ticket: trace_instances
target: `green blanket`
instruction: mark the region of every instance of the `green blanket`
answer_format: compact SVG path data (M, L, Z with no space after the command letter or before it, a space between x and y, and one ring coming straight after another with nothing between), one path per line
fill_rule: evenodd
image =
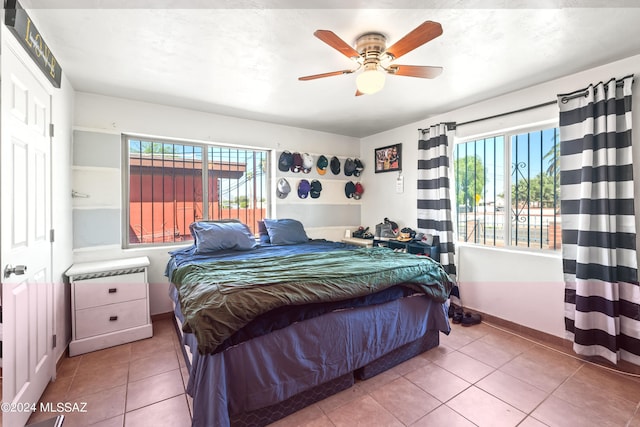
M184 266L174 272L172 279L178 290L182 312L185 320L183 329L196 335L201 353L212 353L222 342L258 316L282 306L345 300L373 293L401 283L419 290L439 302L445 302L453 285L441 265L429 258L403 253L396 253L384 248L358 249L230 261L219 261Z

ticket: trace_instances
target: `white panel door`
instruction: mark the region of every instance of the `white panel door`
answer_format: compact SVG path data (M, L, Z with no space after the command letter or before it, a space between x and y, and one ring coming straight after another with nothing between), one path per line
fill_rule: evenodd
M25 65L9 43L5 42L2 47L1 107L0 192L0 254L2 285L3 355L2 362L3 382L3 401L14 405L12 409L19 409L21 404L37 402L53 374L55 366L52 348L53 314L53 289L51 273L51 245L48 235L51 226L50 191L50 143L49 126L51 115L51 97L48 87L42 84ZM10 411L2 414L2 424L9 426L23 426L31 413Z

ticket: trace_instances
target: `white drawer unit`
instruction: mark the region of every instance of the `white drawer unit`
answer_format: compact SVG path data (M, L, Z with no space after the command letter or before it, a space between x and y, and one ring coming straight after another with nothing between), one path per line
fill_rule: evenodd
M69 279L71 287L72 329L72 340L69 346L69 355L72 356L153 336L152 326L150 318L147 273L149 262L147 257L133 258L74 264L65 273Z

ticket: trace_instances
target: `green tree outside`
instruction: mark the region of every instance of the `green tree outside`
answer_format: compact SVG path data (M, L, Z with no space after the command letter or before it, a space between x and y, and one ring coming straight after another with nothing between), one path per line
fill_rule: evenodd
M475 212L477 197L483 198L486 171L483 163L481 157L476 155L463 157L455 160L456 182L456 198L458 207L465 206Z

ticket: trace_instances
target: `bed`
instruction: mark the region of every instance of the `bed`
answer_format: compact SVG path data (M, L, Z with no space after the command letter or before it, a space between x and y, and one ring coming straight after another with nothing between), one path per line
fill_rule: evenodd
M244 224L233 222L204 222L191 224L194 246L172 252L167 268L177 327L190 371L187 392L193 399L193 426L254 426L265 425L353 385L355 380L366 379L439 344L439 332L450 333L446 302L452 283L440 265L431 259L381 248L361 248L337 242L308 239L301 224L294 220L265 220L266 228L259 244Z

